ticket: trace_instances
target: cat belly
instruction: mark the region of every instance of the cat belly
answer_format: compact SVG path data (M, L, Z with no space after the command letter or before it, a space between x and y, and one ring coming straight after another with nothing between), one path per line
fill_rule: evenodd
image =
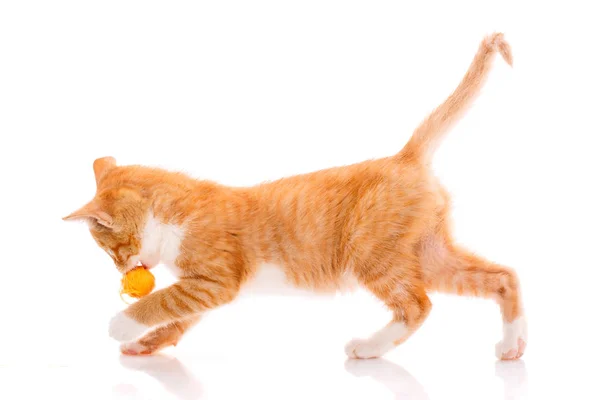
M316 290L310 287L300 287L291 282L287 277L282 267L278 265L266 263L258 266L256 274L241 287L241 295L268 295L313 297L318 296L333 297L337 292L354 290L358 285L356 279L348 274L336 285L327 285L327 287Z

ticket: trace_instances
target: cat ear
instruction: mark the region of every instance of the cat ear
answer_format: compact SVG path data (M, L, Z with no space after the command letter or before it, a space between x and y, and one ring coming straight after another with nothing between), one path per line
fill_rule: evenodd
M95 160L93 164L94 173L97 186L102 178L104 177L107 172L116 167L116 162L115 158L111 157L103 157Z
M97 222L97 223L106 227L112 229L114 228L113 219L109 214L101 210L92 203L89 203L80 209L63 218L63 220L67 221L71 220L78 221L89 221L91 220Z

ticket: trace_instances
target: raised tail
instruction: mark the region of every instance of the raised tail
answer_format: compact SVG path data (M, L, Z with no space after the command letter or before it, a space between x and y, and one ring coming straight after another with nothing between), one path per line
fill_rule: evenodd
M474 101L483 86L491 68L495 53L499 52L507 63L512 66L512 56L509 44L505 41L502 33L495 33L484 38L467 72L458 86L451 95L426 118L414 132L410 140L401 151L397 154L396 158L415 157L425 162L430 162L431 158L441 139L454 123L458 121Z

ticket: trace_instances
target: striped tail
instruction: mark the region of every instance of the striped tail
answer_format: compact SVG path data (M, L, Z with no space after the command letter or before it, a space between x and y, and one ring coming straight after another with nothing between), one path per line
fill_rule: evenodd
M491 68L495 53L499 52L507 63L512 66L512 56L509 44L505 41L502 33L495 33L484 38L467 72L458 86L450 96L428 116L414 132L410 140L401 151L397 154L396 158L415 157L429 164L435 150L446 132L457 122L473 103L483 86Z

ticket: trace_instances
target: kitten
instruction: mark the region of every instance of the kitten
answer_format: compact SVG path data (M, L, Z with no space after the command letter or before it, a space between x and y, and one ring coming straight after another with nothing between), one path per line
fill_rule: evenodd
M522 356L527 338L518 278L512 270L474 255L453 243L449 225L450 197L432 174L430 166L433 152L442 137L467 109L483 86L497 51L508 64L512 63L510 48L502 34L496 33L483 40L465 76L454 92L424 120L401 151L389 157L287 178L249 188L226 187L212 182L195 180L183 174L139 166L117 166L113 157L98 158L93 164L97 190L92 202L63 219L86 221L97 244L107 252L122 274L141 263L151 269L160 263L169 266L179 279L175 284L146 296L115 316L108 327L110 336L122 342L121 351L126 354L149 354L176 343L188 328L197 322L204 313L234 300L242 288L251 286L267 273L285 282L289 287L320 292L336 292L354 281L385 303L394 314L391 322L368 338L352 340L346 347L347 356L354 358L379 357L409 338L425 320L431 308L427 292L434 291L492 298L499 303L504 323L504 339L496 348L497 357L513 360Z

